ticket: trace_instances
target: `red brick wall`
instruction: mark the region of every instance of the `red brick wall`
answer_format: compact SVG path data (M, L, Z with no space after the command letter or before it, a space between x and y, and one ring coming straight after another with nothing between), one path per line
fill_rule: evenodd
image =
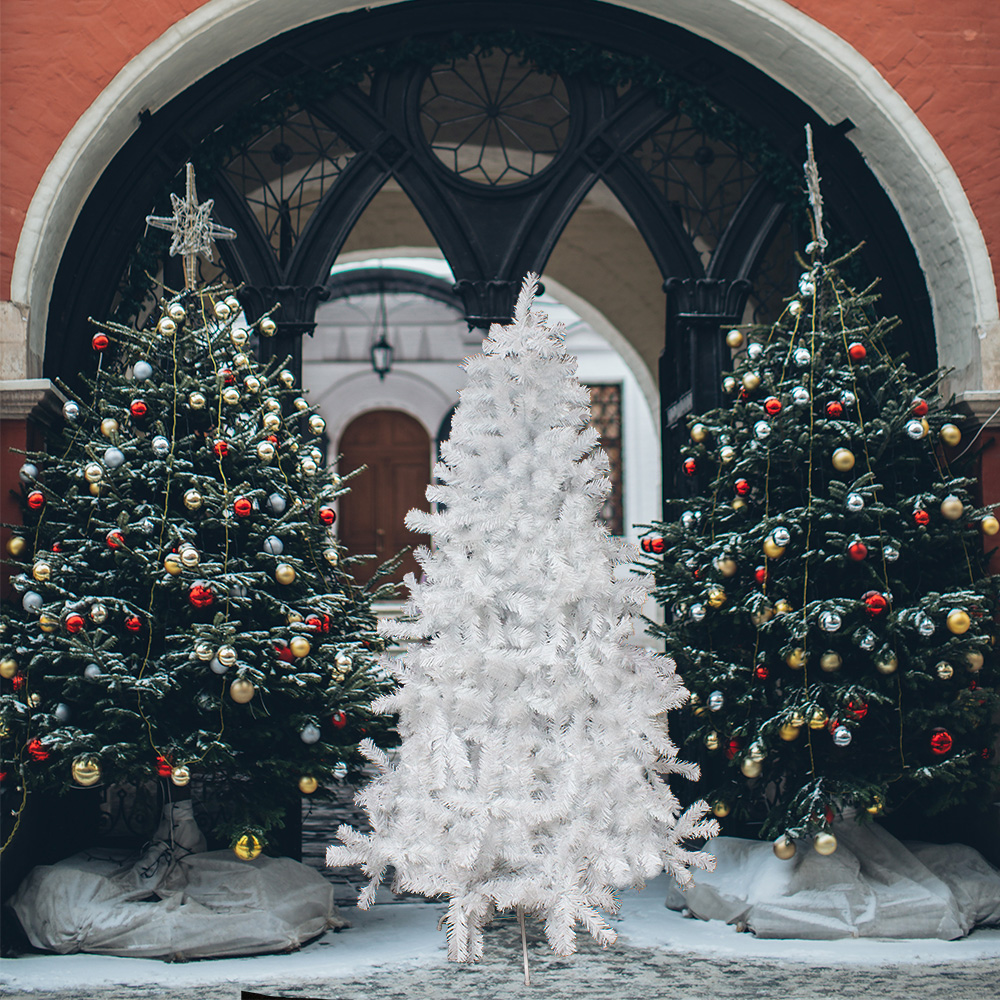
M1 0L0 15L0 211L0 298L9 299L12 260L27 208L42 174L71 127L123 66L175 22L203 4L203 0ZM987 0L792 0L795 6L833 30L861 52L896 88L939 142L963 184L985 234L996 269L1000 274L1000 151L994 117L1000 100L1000 4Z

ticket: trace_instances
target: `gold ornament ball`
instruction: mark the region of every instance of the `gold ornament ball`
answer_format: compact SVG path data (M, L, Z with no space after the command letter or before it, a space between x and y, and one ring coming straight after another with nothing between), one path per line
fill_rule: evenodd
M306 458L301 461L301 470L303 474L310 476L315 475L318 470L317 464L310 458Z
M216 657L220 663L227 667L233 666L237 660L237 653L234 647L230 645L223 645L217 650Z
M258 324L258 328L261 334L266 337L270 337L274 335L277 328L275 322L268 317L264 317Z
M825 710L821 708L817 708L810 717L808 724L810 729L817 730L822 729L826 724L828 720L828 716Z
M235 406L240 402L241 396L239 390L233 387L229 387L223 391L222 398L225 403L230 406Z
M215 304L213 312L216 318L223 321L229 318L231 311L228 305L223 300Z
M281 563L276 568L274 576L277 582L284 585L289 585L295 581L296 577L296 572L293 566L286 563Z
M780 599L775 603L774 608L776 614L785 614L791 612L793 608L790 602L785 599Z
M946 445L954 447L960 443L962 435L960 429L954 424L948 423L943 425L939 433L940 438Z
M177 323L185 321L186 317L186 312L184 306L179 303L173 303L167 308L167 315Z
M249 367L250 361L247 355L243 353L237 353L233 358L233 362L234 366L241 369Z
M726 601L726 592L720 587L709 589L708 596L708 604L713 608L720 608Z
M180 765L172 768L170 777L173 784L178 787L182 787L186 786L190 783L191 775L188 766Z
M720 449L719 454L720 460L725 464L729 464L735 459L736 455L735 449L731 446L724 446Z
M742 385L748 392L756 390L761 385L761 378L756 372L747 372L742 379Z
M200 555L196 548L192 545L185 545L179 552L180 559L184 567L191 569L197 567L200 561Z
M1000 532L1000 521L995 516L990 515L983 518L981 522L981 529L983 533L989 536L993 536Z
M100 429L103 436L110 438L119 431L119 426L118 421L109 417L102 420L100 425Z
M773 851L776 857L782 860L788 860L792 858L796 852L796 843L785 835L781 835L773 844Z
M203 409L206 405L207 401L205 396L199 392L192 392L188 397L188 404L194 409Z
M743 345L745 338L741 330L731 329L726 336L726 344L732 349L738 349Z
M778 730L780 738L787 742L791 742L795 740L799 737L801 731L799 726L792 725L791 723L785 723Z
M193 511L199 509L203 503L203 498L199 491L192 489L188 489L183 495L183 502L186 508Z
M823 671L830 673L836 672L842 665L842 658L838 653L832 650L829 650L820 657L820 666Z
M707 734L704 739L704 743L707 749L712 750L718 749L719 745L719 734L713 731Z
M286 613L286 620L289 625L294 625L302 622L303 618L302 614L296 611L292 610Z
M234 853L242 860L253 860L261 854L262 849L262 845L259 839L252 834L248 833L239 838L233 848Z
M774 541L773 537L769 535L765 540L762 547L765 555L769 558L776 559L781 557L785 551L785 547L779 545Z
M982 669L984 662L984 656L979 650L969 650L966 654L967 671L975 673Z
M308 423L310 431L315 435L321 435L324 431L326 427L326 421L321 417L314 414L309 419Z
M207 662L213 658L214 654L213 646L206 642L200 642L195 645L194 650L196 656L200 661Z
M867 812L872 815L878 815L882 813L883 809L883 805L882 801L878 796L874 796L871 804L865 808Z
M301 658L307 656L311 650L311 646L308 640L302 636L294 636L289 643L289 648L295 658Z
M273 460L275 456L275 449L272 443L268 441L263 441L258 444L256 451L259 460L263 462L269 462Z
M303 794L311 794L317 790L318 786L318 782L316 778L310 775L304 775L299 778L298 787Z
M744 499L738 497L733 500L731 505L733 510L737 510L737 511L745 509L748 505Z
M39 618L39 627L43 633L50 634L57 632L59 628L59 619L49 614L41 614Z
M707 436L707 429L703 423L695 423L690 429L690 436L692 441L696 443L700 443L704 441Z
M83 787L90 787L101 782L102 774L99 757L89 754L81 754L74 758L71 764L71 775L74 782Z
M789 724L800 728L805 725L805 716L800 712L797 711L792 713L789 719Z
M175 553L169 553L164 560L164 568L167 573L171 575L178 575L182 573L183 569L183 564L179 555Z
M898 667L898 659L894 654L890 653L878 658L875 662L876 671L884 675L889 675L895 672Z
M308 402L305 398L300 396L293 400L293 405L295 409L301 412L308 410L309 406Z
M84 478L90 483L97 483L103 478L103 467L96 463L89 463L84 470Z
M712 804L712 814L718 818L723 818L729 815L731 811L731 807L729 803L723 800L718 800Z
M250 681L241 678L237 678L230 684L230 696L235 703L242 704L246 704L255 696L255 687Z
M226 304L233 314L240 312L241 307L239 300L233 295L227 295L224 300Z
M762 772L762 765L760 761L756 761L749 757L745 757L741 764L741 771L744 776L748 778L754 778L759 777Z
M176 333L177 325L169 316L160 318L157 328L161 335L170 337Z
M256 394L261 390L261 381L255 376L250 375L244 381L244 385L249 393Z
M14 677L18 670L18 662L10 657L0 660L0 677L6 679L10 679Z
M757 611L751 614L751 620L754 625L758 627L768 622L774 615L774 609L769 606L764 606Z
M723 389L727 394L731 394L735 393L738 387L738 384L735 378L731 376L727 376L723 381Z
M846 472L852 470L855 464L855 456L849 449L841 447L835 450L831 458L833 466L837 471Z
M101 488L99 483L91 483L89 487L89 491L91 495L96 496L100 495Z
M729 557L723 557L716 560L715 565L718 571L726 578L734 576L738 569L738 565L736 561Z
M971 619L967 612L961 609L953 609L947 616L946 623L949 630L956 635L961 635L968 631L971 625Z
M813 847L816 852L824 856L828 856L834 853L838 847L836 838L833 834L825 832L820 832L815 835L813 842Z
M336 566L339 561L339 554L335 548L330 547L323 551L323 555L327 562L332 566Z
M269 412L265 414L262 423L263 429L269 433L275 433L281 426L282 421L276 412Z
M10 555L16 558L22 555L27 550L27 543L23 536L14 535L8 540L7 549Z
M962 517L964 510L964 506L961 500L954 496L948 496L942 502L940 506L940 511L943 517L949 520L957 520Z
M48 581L51 577L51 566L45 562L39 562L34 564L32 571L32 575L35 580L41 582Z
M954 669L952 665L946 661L942 661L936 664L935 671L938 678L942 680L948 680L952 678L954 674Z
M233 346L239 349L245 346L249 338L247 331L243 329L233 329L230 333L230 339Z
M294 385L294 375L289 369L282 369L278 375L279 380L284 387L291 389Z

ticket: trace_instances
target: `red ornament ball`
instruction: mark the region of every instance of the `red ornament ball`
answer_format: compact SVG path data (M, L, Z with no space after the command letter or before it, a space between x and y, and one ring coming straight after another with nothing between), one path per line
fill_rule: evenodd
M92 338L92 348L96 351L100 352L105 350L109 345L109 339L105 333L97 333Z
M336 511L331 507L325 506L320 508L318 516L320 521L323 525L330 526L336 521Z
M771 396L766 399L764 403L764 408L768 415L774 416L781 412L782 407L782 403L777 397Z
M47 760L51 754L45 747L41 740L37 738L33 738L27 744L27 751L29 755L33 760L41 762Z
M850 544L848 548L848 553L851 559L859 562L864 560L867 556L868 550L862 541L857 541Z
M762 681L767 679L769 675L769 668L764 664L758 664L754 669L754 674L755 678Z
M838 401L831 401L826 406L826 413L829 417L838 418L842 416L843 412L843 405Z
M745 479L741 478L736 481L734 485L735 492L740 496L746 496L750 493L751 489L750 483Z
M697 465L695 459L689 458L683 462L683 470L686 475L693 476L697 469Z
M26 681L25 675L18 673L10 680L15 691L20 691L24 688Z
M641 538L640 546L643 552L649 553L652 551L651 540L647 537Z
M141 619L135 615L130 615L125 620L125 628L131 632L137 632L141 629L142 625Z
M863 720L867 714L868 710L868 705L862 698L855 698L848 701L844 708L845 714L855 721Z
M754 576L757 583L762 585L766 582L767 576L767 570L765 566L760 566L756 568Z
M71 634L75 634L81 631L84 626L84 618L79 614L73 613L66 618L64 623L67 632Z
M911 406L911 411L914 416L918 417L922 417L926 415L929 409L928 403L922 397L915 397Z
M279 660L289 663L293 661L295 658L288 644L282 642L278 642L273 646Z
M231 369L225 367L220 370L219 374L227 385L232 385L235 381L235 377Z
M742 748L740 741L734 738L728 742L726 750L726 757L730 760L734 759L740 752Z
M106 535L106 543L110 548L115 549L124 544L124 537L122 533L119 529L113 529Z
M921 508L914 511L913 516L914 520L918 525L925 526L930 522L930 514L925 510Z
M147 404L141 399L134 399L130 405L130 414L135 419L141 419L147 414L148 410Z
M996 754L992 746L985 746L980 750L979 755L982 760L987 761L991 761Z
M339 710L334 712L331 717L331 721L335 728L342 729L347 725L347 715L342 711Z
M659 536L656 536L651 539L650 543L652 551L657 554L661 554L665 548L665 543L663 538Z
M867 352L865 346L859 342L853 342L848 347L848 352L851 359L855 361L859 361L864 360Z
M933 754L938 756L942 756L950 752L953 746L953 741L952 737L948 731L942 727L938 727L933 730L930 737L930 748Z
M27 503L29 507L34 510L40 509L45 504L45 498L43 493L37 489L29 493L27 497Z
M879 616L887 610L888 606L888 602L885 596L877 591L873 590L865 593L862 598L866 605L869 615L873 617Z
M217 440L214 445L213 449L216 456L220 458L223 458L227 456L229 449L228 443L223 440Z
M240 497L234 502L233 509L237 516L242 517L246 517L250 515L252 511L252 503L247 497Z
M316 632L329 633L331 625L330 616L326 614L321 615L315 614L310 614L305 619L304 623L306 627Z
M52 545L51 550L56 553L59 553L63 551L63 548L61 543L57 541Z
M200 583L194 583L189 590L189 600L192 605L197 608L205 608L211 606L214 602L215 596L210 586Z
M165 759L162 755L158 755L156 759L156 767L158 776L163 777L170 777L173 769L171 763Z

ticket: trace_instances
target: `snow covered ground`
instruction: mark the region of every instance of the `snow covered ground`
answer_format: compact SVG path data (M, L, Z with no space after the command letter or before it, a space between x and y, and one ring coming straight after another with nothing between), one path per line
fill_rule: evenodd
M6 998L127 1000L217 1000L240 997L242 990L273 996L338 1000L407 998L487 1000L528 995L552 1000L588 998L730 1000L857 997L877 992L880 1000L946 997L950 1000L994 1000L1000 993L1000 929L982 929L961 940L858 940L826 942L758 939L717 922L692 921L664 908L667 880L664 874L640 893L626 891L616 926L620 942L603 952L580 936L581 952L566 960L550 954L538 927L529 922L533 987L523 987L517 922L502 918L487 932L485 962L473 967L447 965L444 934L436 929L443 905L416 901L379 903L369 911L346 910L352 928L327 934L294 954L170 964L154 961L86 955L36 955L0 960L0 995Z

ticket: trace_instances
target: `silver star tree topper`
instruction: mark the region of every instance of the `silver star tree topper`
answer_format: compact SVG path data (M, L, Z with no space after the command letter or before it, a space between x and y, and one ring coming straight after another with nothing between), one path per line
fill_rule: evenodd
M151 226L173 232L173 238L169 250L170 256L183 255L185 282L186 288L194 288L196 284L196 265L195 258L199 253L209 262L213 261L212 242L222 239L236 239L236 232L232 229L213 222L210 217L214 204L214 198L198 204L193 163L186 163L186 193L183 199L171 192L173 215L169 217L147 216L146 223Z

